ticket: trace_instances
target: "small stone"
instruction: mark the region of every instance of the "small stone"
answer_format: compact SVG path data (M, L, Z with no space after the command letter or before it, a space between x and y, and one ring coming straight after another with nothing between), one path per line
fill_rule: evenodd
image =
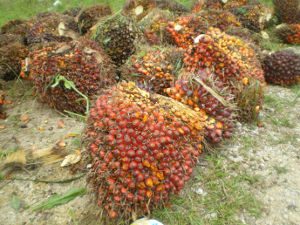
M19 126L21 127L19 128L25 128L29 127L25 124L23 124Z

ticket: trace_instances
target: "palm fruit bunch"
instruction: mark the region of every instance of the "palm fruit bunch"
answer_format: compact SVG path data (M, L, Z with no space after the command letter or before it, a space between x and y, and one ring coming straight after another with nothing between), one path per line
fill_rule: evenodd
M300 4L299 0L284 0L286 1L280 0L273 0L275 11L275 13L279 19L282 23L290 23L288 24L296 23L300 23Z
M242 106L241 110L251 111L256 113L260 113L256 106L260 106L262 97L260 93L265 83L263 70L253 48L248 44L236 37L228 35L215 28L210 28L206 34L201 35L196 38L196 42L193 48L189 49L185 55L184 61L186 70L196 74L200 71L208 69L214 73L219 81L223 83L224 87L227 87L228 91L234 95L234 102L238 103L241 95L248 95L251 99L249 99L248 105L242 105L245 103L238 104L238 106ZM258 90L251 93L255 93L255 95L249 94L252 90L248 86L250 80L257 80L261 85ZM242 111L238 116L242 117L245 115ZM255 107L252 106L252 101L255 102ZM243 120L247 120L247 118L240 118ZM250 117L255 119L257 117ZM243 84L247 84L244 87Z
M216 74L218 78L234 91L235 87L231 84L236 81L242 81L246 77L251 77L258 80L264 84L264 75L259 61L256 56L255 51L247 43L236 37L228 35L216 28L209 28L209 30L204 34L199 35L195 40L195 44L193 48L189 49L185 55L184 62L187 70L191 72L196 72L200 70L209 68L212 72Z
M194 39L200 34L205 33L209 27L215 27L225 31L229 27L239 27L241 23L239 23L234 15L227 11L210 10L208 11L204 11L199 14L196 14L179 17L174 21L170 22L167 28L167 30L176 45L185 49L189 48L194 43Z
M295 53L293 50L287 49L288 50L283 50L275 52L265 57L263 61L263 68L265 72L266 81L270 83L275 84L287 86L291 85L298 84L300 83L300 54Z
M56 109L63 112L68 111L76 113L84 113L88 110L90 101L103 89L115 83L115 69L110 59L98 45L93 41L82 39L79 40L66 43L53 43L41 49L33 51L29 54L29 78L32 79L37 92L41 100Z
M5 99L5 94L4 92L0 90L0 119L5 119L6 117L6 112L5 114L4 109L3 107L6 102Z
M136 26L133 21L126 17L120 14L115 14L115 15L104 20L99 23L93 36L93 37L103 48L117 66L124 64L129 57L135 52L136 48L136 40L139 34L138 30Z
M17 20L12 20L3 25L1 28L0 34L11 34L19 36L25 39L25 37L29 29L31 28L33 21L28 21L16 19Z
M93 27L101 18L112 14L112 10L111 10L110 6L106 5L95 5L82 10L78 16L78 23L81 34L83 34L87 33L89 29Z
M234 114L235 107L233 101L233 95L229 92L221 81L209 70L203 70L196 73L186 73L184 72L172 87L165 90L168 96L187 105L196 111L204 111L208 116L205 135L205 138L212 143L218 143L225 138L230 138L232 135L234 127L235 113Z
M79 34L78 26L73 17L56 13L42 13L36 16L35 22L36 21L28 31L26 37L26 41L28 45L43 44L49 42L61 42L70 41L74 39L78 38Z
M170 42L170 38L167 31L166 30L166 26L167 28L169 22L173 20L175 18L173 13L167 10L155 9L153 9L145 16L138 22L138 26L141 30L143 33L147 43L153 45L166 44Z
M257 3L253 4L248 4L244 6L233 8L231 10L234 14L235 15L236 15L243 25L245 27L256 32L258 32L264 29L265 29L272 17L272 12L266 7L263 4Z
M158 48L142 47L137 53L130 57L127 63L121 68L122 78L131 81L135 81L139 87L147 90L148 91L163 94L165 88L169 88L175 82L176 76L183 58L183 51L174 47L166 48L156 47Z
M104 208L110 219L130 220L132 215L141 216L150 213L153 208L164 206L172 195L179 193L190 178L198 158L202 150L203 128L205 121L203 115L192 110L188 107L172 99L156 94L151 94L138 88L131 82L127 83L123 82L112 89L108 90L99 97L91 110L85 135L85 141L92 160L92 166L89 179L94 188L99 206Z
M278 28L276 32L277 34L280 38L282 40L286 43L293 44L300 44L300 23L296 24L286 24L282 25Z
M21 43L17 41L14 36L13 34L13 42L2 45L2 47L0 43L0 79L8 80L12 80L17 77L18 77L21 70L21 63L23 59L25 59L28 54L28 49ZM10 37L12 35L3 35L6 37Z

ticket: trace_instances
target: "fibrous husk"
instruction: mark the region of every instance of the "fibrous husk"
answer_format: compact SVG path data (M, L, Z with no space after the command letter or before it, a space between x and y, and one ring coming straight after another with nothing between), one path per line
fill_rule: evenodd
M151 47L149 46L144 46L139 48L139 49L134 55L130 57L126 64L122 65L121 73L122 79L130 81L135 81L138 87L145 89L152 92L163 94L165 88L169 88L175 82L177 74L181 66L183 58L183 51L177 48L173 47L166 47L164 48L156 46Z
M280 0L273 0L275 11L275 13L279 19L282 23L300 23L300 4L299 0L284 0L286 1Z
M9 80L11 80L19 76L19 74L21 70L21 61L27 57L28 53L28 49L22 44L17 42L13 42L6 45L3 45L0 49L0 79Z
M75 113L83 113L88 110L89 104L101 89L109 86L115 83L115 68L109 58L99 46L93 41L81 39L67 43L56 43L36 51L31 52L26 62L29 73L29 79L32 79L37 92L42 101L62 112L69 111Z
M28 32L27 31L26 40L28 45L33 45L41 43L43 44L49 42L62 42L71 41L79 37L79 32L77 24L74 19L74 18L69 16L56 13L44 13L37 15L35 21L36 21Z
M167 29L174 43L178 46L186 49L193 44L194 40L198 35L203 34L207 31L209 27L215 27L224 30L228 29L230 27L240 27L241 25L234 15L228 11L212 10L204 11L197 14L193 14L180 17L175 20L176 21L169 22Z
M78 22L80 30L81 33L83 34L87 33L89 29L93 27L99 20L101 18L112 14L112 10L111 10L110 6L106 5L95 5L82 10L78 16Z
M89 181L93 186L97 199L98 205L103 209L110 219L118 219L126 222L134 215L138 217L149 214L153 209L164 206L169 200L171 196L179 193L190 178L197 159L202 150L203 132L205 120L205 116L172 99L156 94L151 94L138 88L132 83L122 83L99 97L91 111L85 135L85 142L92 161L92 168L90 172Z
M286 43L291 44L300 45L300 23L296 24L283 24L278 27L276 31L276 33L279 37L282 40Z
M130 55L134 53L136 49L136 45L138 34L138 29L136 25L133 21L119 13L118 13L110 17L106 18L101 21L96 25L96 29L93 35L93 39L99 43L114 62L118 66L124 64Z
M138 23L139 28L141 29L147 42L147 43L156 45L161 44L166 44L170 43L170 38L168 33L166 30L167 27L169 22L175 19L175 14L167 10L155 9L153 9L144 17Z
M288 49L289 50L283 50L272 53L264 58L263 63L263 68L265 72L265 77L267 82L269 83L281 85L286 86L298 84L300 83L300 54L297 53L292 50Z
M165 93L172 98L179 101L197 111L204 111L209 117L206 129L205 138L212 143L218 143L227 138L231 138L234 127L234 122L236 119L235 111L237 107L234 102L234 97L226 85L217 78L217 76L208 70L203 70L196 73L186 73L184 70L177 81L171 88L165 89Z

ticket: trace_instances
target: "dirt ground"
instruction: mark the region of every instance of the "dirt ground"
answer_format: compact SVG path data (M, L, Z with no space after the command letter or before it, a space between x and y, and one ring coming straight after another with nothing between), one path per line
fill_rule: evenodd
M263 128L252 125L240 125L234 139L222 147L220 154L226 158L225 163L238 165L236 170L243 170L257 176L259 181L249 187L254 196L262 202L262 214L257 218L242 214L237 216L242 224L259 225L300 225L300 219L300 114L300 102L299 91L280 87L269 87L267 91L266 104L262 114ZM84 123L75 118L67 117L55 111L40 103L32 94L32 90L28 84L19 82L3 83L4 89L8 90L8 99L13 101L7 108L8 119L0 121L0 151L11 149L22 149L26 151L36 151L40 149L51 148L59 141L63 140L66 145L64 149L70 153L80 148L80 134L84 128ZM0 224L13 225L45 224L49 225L60 224L99 224L99 210L94 205L91 194L78 197L66 204L41 212L34 212L29 208L36 203L46 199L53 194L67 192L70 188L79 187L86 187L86 177L84 176L79 179L66 183L46 183L16 180L1 180L0 185ZM62 168L59 163L49 165L38 165L14 172L12 176L26 179L63 180L77 176L70 172L69 168ZM14 207L14 198L20 199L18 207ZM239 171L231 171L233 177ZM64 122L64 127L60 126L61 120Z

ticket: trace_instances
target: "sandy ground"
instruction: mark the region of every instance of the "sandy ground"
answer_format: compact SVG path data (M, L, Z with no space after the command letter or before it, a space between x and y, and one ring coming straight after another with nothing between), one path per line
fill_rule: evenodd
M300 129L300 101L298 97L289 107L285 107L277 114L276 107L265 107L263 114L264 128L259 128L248 125L240 125L238 129L240 135L223 147L221 154L225 154L227 163L238 163L240 168L263 178L259 183L250 188L255 196L263 203L263 211L260 218L256 219L245 215L239 215L241 222L245 224L262 225L300 225ZM29 151L53 147L58 141L63 140L66 144L66 150L71 152L77 149L80 138L80 134L84 128L84 123L72 118L64 116L42 104L31 94L30 86L13 83L5 84L5 89L12 90L8 92L10 98L13 102L7 109L8 119L0 121L0 149L19 148ZM29 181L9 181L5 180L0 182L0 224L13 225L26 224L45 224L49 225L60 224L99 224L99 210L94 207L91 194L87 194L68 203L43 212L32 212L30 206L45 199L56 193L66 193L70 188L79 187L86 187L86 176L69 183L59 184L38 183ZM61 168L59 163L51 165L36 166L16 172L12 175L24 178L37 178L47 180L62 180L77 176L72 174L68 168ZM289 89L278 87L270 87L267 93L277 99L292 101L297 95ZM285 125L275 125L274 119L286 117L291 124ZM12 207L13 196L17 197L21 203L17 210ZM25 114L30 120L26 123L22 122L20 117ZM59 129L58 122L64 120L64 127Z

